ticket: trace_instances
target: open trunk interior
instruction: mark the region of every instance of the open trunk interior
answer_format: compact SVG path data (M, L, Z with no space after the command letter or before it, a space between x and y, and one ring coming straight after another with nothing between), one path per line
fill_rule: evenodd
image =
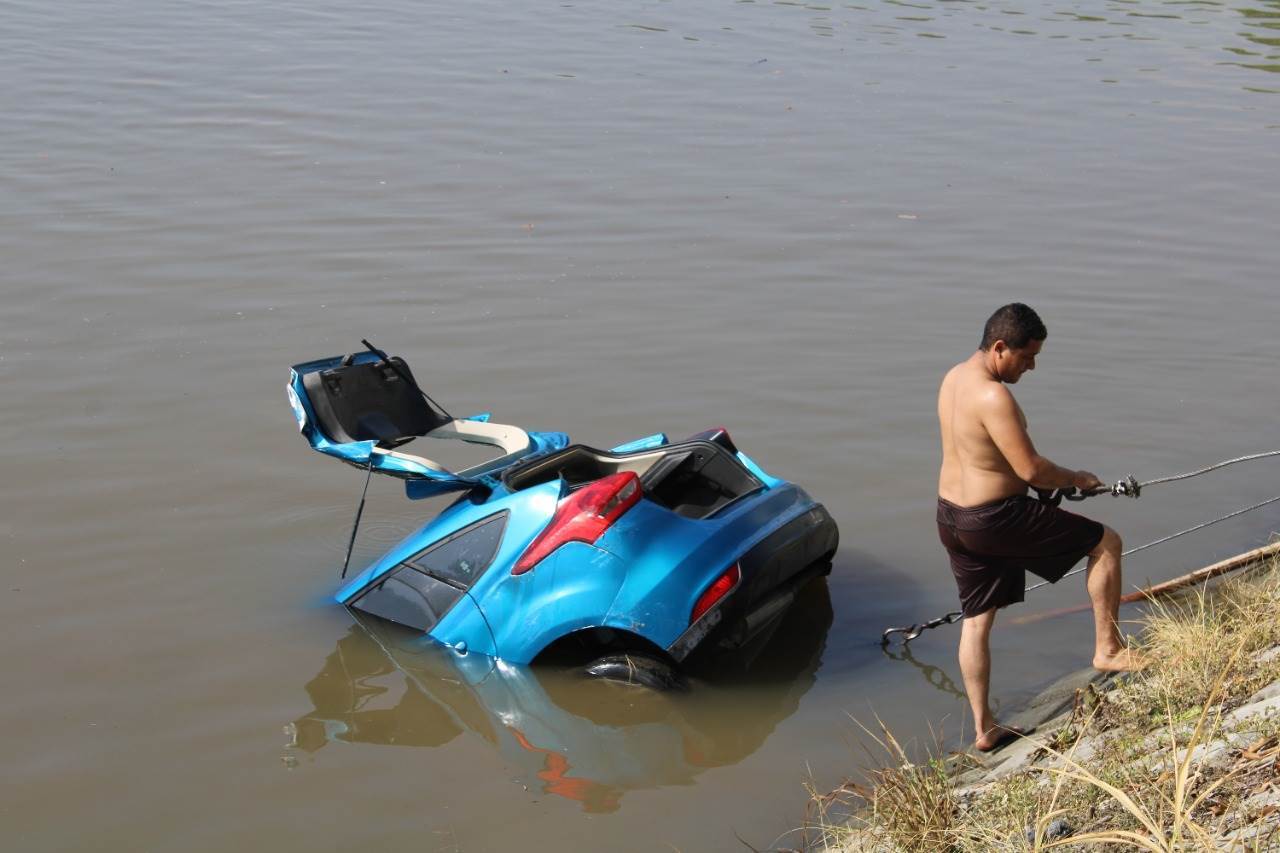
M516 491L556 479L563 479L573 489L615 473L629 471L637 473L646 497L684 517L697 519L706 518L738 498L763 487L763 483L724 447L711 441L695 440L637 452L616 454L580 445L573 445L553 454L513 466L503 477L506 487Z

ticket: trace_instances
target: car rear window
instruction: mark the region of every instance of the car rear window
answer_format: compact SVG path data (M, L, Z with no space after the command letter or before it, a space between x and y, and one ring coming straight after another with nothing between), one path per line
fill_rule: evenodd
M354 608L383 619L425 632L430 631L491 563L501 542L507 516L504 512L485 519L434 544L381 578L352 603Z
M408 561L410 565L432 576L465 589L469 589L491 563L500 545L508 514L504 512L481 521L431 546Z
M428 576L406 565L402 566L367 590L354 604L357 609L396 623L425 632L430 631L464 592L456 587Z

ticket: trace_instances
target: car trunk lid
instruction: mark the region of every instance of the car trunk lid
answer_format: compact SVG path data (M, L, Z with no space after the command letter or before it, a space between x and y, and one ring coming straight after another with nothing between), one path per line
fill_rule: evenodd
M406 480L406 495L415 499L479 487L496 488L501 472L518 461L566 447L569 436L552 432L526 432L518 427L491 423L487 414L454 419L421 390L404 360L371 348L367 351L306 362L292 367L287 393L302 435L315 450L361 468ZM494 447L499 455L477 465L453 470L423 455L399 449L413 440L424 438L453 439Z

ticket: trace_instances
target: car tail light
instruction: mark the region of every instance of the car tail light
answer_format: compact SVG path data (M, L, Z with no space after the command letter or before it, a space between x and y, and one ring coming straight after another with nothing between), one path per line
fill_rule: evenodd
M690 625L695 622L735 587L741 579L741 573L739 565L735 564L718 577L702 594L698 599L693 609L690 620Z
M561 502L548 526L536 537L512 569L512 575L523 574L566 542L576 541L592 544L601 537L608 527L641 498L641 488L637 475L633 472L622 472L607 476L574 492Z

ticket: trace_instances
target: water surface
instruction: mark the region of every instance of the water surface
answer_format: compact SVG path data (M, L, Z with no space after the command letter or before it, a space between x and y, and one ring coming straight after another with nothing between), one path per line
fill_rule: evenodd
M945 368L969 354L991 309L1015 298L1037 307L1051 331L1039 368L1017 387L1040 450L1065 465L1146 479L1278 445L1275 297L1280 256L1280 2L972 2L535 4L151 2L8 3L0 33L0 255L4 260L0 348L4 580L0 616L7 623L0 826L12 849L726 850L788 843L803 814L805 780L830 788L863 758L853 716L880 715L907 737L962 730L952 627L920 638L907 661L884 656L873 641L884 627L947 612L956 598L931 519L937 460L933 394ZM801 483L832 510L844 537L834 570L758 677L731 678L685 699L626 697L514 669L475 683L426 651L371 637L330 605L360 476L305 449L283 396L288 364L356 349L362 336L402 355L443 404L605 447L661 429L676 437L721 423L770 471ZM1276 493L1276 471L1259 462L1126 501L1107 498L1086 506L1136 544ZM996 630L994 693L1007 706L1090 656L1088 616ZM1161 580L1261 542L1280 522L1274 506L1132 560L1129 578ZM430 511L377 481L354 562L366 563ZM1081 585L1038 591L1022 612L1083 602Z

